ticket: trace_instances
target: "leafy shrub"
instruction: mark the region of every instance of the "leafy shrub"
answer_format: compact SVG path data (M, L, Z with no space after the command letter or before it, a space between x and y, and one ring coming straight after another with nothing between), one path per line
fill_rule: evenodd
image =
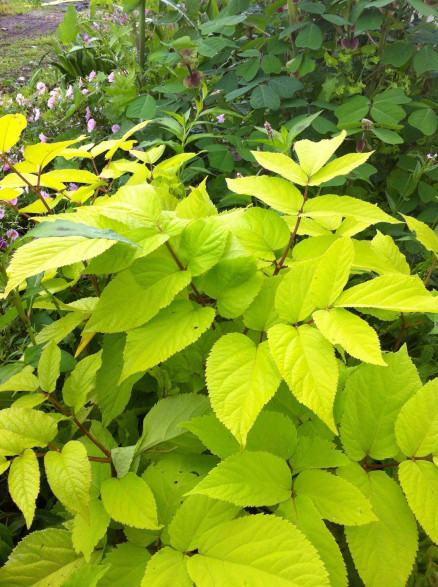
M427 289L438 251L438 238L428 226L409 216L404 220L435 258L424 280L412 274L406 259L390 236L369 227L400 224L377 206L347 195L319 194L319 185L348 174L369 159L369 152L332 157L346 137L345 131L330 141L294 143L298 162L282 154L254 151L260 174L227 180L230 191L252 197L252 205L217 212L203 182L188 193L173 191L181 166L195 155L186 152L160 161L164 148L136 151L132 135L146 125L145 121L117 140L77 147L77 140L26 146L23 160L0 184L11 196L26 185L38 196L32 211L37 222L14 251L7 249L3 266L4 290L26 327L31 343L21 360L3 369L0 389L12 403L0 412L1 469L8 472L9 493L23 514L28 529L42 516L35 503L44 497L54 526L30 533L17 546L0 572L2 584L123 585L263 585L279 580L282 584L343 585L361 579L367 585L405 585L415 565L420 532L437 541L438 444L437 379L423 384L402 340L406 328L438 314L438 298ZM23 116L0 118L0 156L5 162L26 123ZM67 167L45 171L55 158L97 161L105 155L99 172ZM44 200L40 188L47 185L59 195ZM113 190L114 178L127 173L126 185ZM137 160L113 158L118 150L129 151ZM84 184L74 194L65 189L69 180ZM389 334L401 315L403 326L399 336ZM55 198L67 204L63 212L53 213Z

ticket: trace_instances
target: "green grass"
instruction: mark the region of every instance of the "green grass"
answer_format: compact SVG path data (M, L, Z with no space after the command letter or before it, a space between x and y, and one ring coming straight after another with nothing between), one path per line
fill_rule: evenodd
M0 0L0 16L9 16L17 14L21 14L29 12L41 5L41 1L9 0Z
M16 80L22 76L27 78L36 67L38 67L40 61L47 52L51 50L52 46L53 34L45 37L29 39L17 37L11 42L0 43L0 49L2 56L0 63L0 79L9 80Z

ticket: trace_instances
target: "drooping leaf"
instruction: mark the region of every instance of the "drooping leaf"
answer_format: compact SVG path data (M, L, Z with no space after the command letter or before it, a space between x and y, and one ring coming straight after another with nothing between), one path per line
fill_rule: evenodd
M139 586L151 556L148 550L129 543L121 543L107 554L103 562L110 565L110 569L99 582L99 587L127 587Z
M342 308L331 308L333 309L314 312L312 316L318 329L332 345L340 345L352 356L364 362L382 366L386 365L381 353L380 344L377 334L373 328L364 320L358 316Z
M398 447L409 457L423 457L431 454L438 455L438 378L428 382L411 397L401 409L395 423L395 432Z
M345 390L346 395L344 411L341 423L341 440L348 455L353 459L358 461L368 455L375 459L383 459L395 456L399 450L396 441L394 427L399 411L409 398L421 388L421 382L416 369L407 353L406 347L402 347L397 353L388 353L384 355L387 367L362 364L348 379Z
M418 240L429 250L433 252L437 255L438 253L438 237L434 231L426 224L420 221L415 218L405 215L403 216L410 230L415 232Z
M213 347L207 362L206 375L211 405L217 417L233 434L242 446L245 446L248 433L255 421L264 404L273 396L280 382L281 378L269 352L267 342L256 345L245 334L231 333L220 338Z
M297 441L297 432L295 427L290 418L284 414L278 412L263 410L259 415L248 435L246 449L250 451L265 451L278 456L286 460L291 456L296 447Z
M44 461L47 479L52 490L56 497L70 510L81 515L88 521L90 516L89 511L91 476L91 468L86 449L81 442L72 440L66 443L61 452L49 451L46 455Z
M26 449L21 456L16 457L12 462L8 477L8 485L10 494L13 500L22 512L25 518L27 528L30 528L35 514L36 502L40 487L40 474L38 460L32 449Z
M186 300L179 300L174 302L168 307L160 311L158 315L143 326L128 332L124 355L124 364L120 381L122 382L134 373L143 372L159 364L195 341L207 330L214 318L215 312L213 308L203 307Z
M76 222L71 222L67 220L56 220L52 222L40 222L25 235L40 238L81 236L90 239L99 239L114 240L137 247L137 244L109 229L101 229Z
M211 587L211 577L218 577L222 585L237 585L245 583L249 585L269 585L273 584L296 585L305 585L309 587L321 587L329 585L327 573L315 549L304 534L287 521L273 516L259 514L226 522L205 533L199 542L198 553L191 557L187 563L190 576L198 587Z
M338 366L334 354L334 349L318 330L308 325L303 325L297 328L280 324L271 328L268 332L269 347L272 355L282 376L297 399L315 413L333 432L337 432L333 416L333 407L338 381Z
M304 186L308 183L308 178L305 172L295 161L283 154L266 152L252 151L251 153L259 164L266 169L278 174L295 184Z
M321 470L306 470L299 474L294 484L294 493L310 498L318 511L323 518L339 524L350 526L359 526L377 520L369 500L351 483L342 478Z
M104 508L101 500L94 496L91 496L89 510L90 514L88 523L81 514L77 514L73 521L72 540L75 551L83 554L88 564L92 553L98 543L104 536L107 530L110 521L110 517Z
M266 452L247 452L234 454L221 462L193 489L188 493L192 495L206 495L212 498L229 502L242 507L253 506L274 505L286 500L290 497L292 481L290 471L283 459Z
M102 360L102 350L100 352L90 355L78 362L69 376L65 381L62 391L64 401L68 406L72 406L76 412L85 404L89 393L94 389L96 382L96 374L101 366Z
M7 115L0 117L0 153L7 153L18 141L23 130L27 125L26 118L21 114L7 114Z
M418 543L418 537L416 522L407 504L399 485L382 471L371 471L367 473L358 466L341 469L338 474L358 488L369 500L378 521L365 526L351 527L346 527L346 537L356 567L365 584L376 587L382 584L395 585L405 585L414 564Z
M41 389L49 393L53 392L56 387L56 382L60 374L61 351L55 343L49 342L42 351L38 365L38 376Z
M354 257L354 248L351 239L346 236L335 241L327 250L321 258L313 276L311 286L311 295L313 302L317 308L325 308L333 303L339 296L348 281L349 276Z
M228 234L216 222L203 218L199 218L188 225L184 230L181 236L178 253L181 262L187 271L193 276L198 276L212 268L219 260L222 256L225 246Z
M438 467L433 463L424 460L408 461L402 462L399 466L399 475L400 483L405 494L410 507L418 521L425 531L435 543L438 542Z
M278 287L282 279L281 275L269 277L264 279L261 289L252 303L243 314L243 319L246 327L253 330L262 331L266 331L272 326L280 321L279 316L274 306L275 299Z
M151 490L145 481L133 473L128 473L123 478L111 478L104 481L101 487L101 493L102 501L106 511L114 520L123 524L137 528L153 530L159 529L155 500Z
M283 278L278 287L275 299L275 308L280 318L293 324L302 321L310 315L315 308L311 294L311 287L314 274L318 263L312 259L310 260L292 264L290 270Z
M33 368L25 367L22 371L13 375L4 383L0 384L0 392L7 391L26 391L33 392L37 390L39 386L39 381L37 377L32 374Z
M212 454L216 455L223 459L238 452L240 447L238 442L229 430L218 419L214 414L209 414L202 416L193 418L189 421L180 423L180 426L188 430L198 438Z
M187 563L188 557L181 552L178 552L172 548L168 547L164 547L159 551L149 560L144 577L142 581L141 585L145 587L152 585L156 587L166 587L170 584L178 585L178 587L192 587L193 583L187 571Z
M316 219L323 217L337 216L356 219L356 220L370 224L375 224L381 222L393 224L400 222L395 219L381 210L374 204L353 198L349 196L340 196L328 194L321 196L317 196L308 200L305 204L303 210L303 215Z

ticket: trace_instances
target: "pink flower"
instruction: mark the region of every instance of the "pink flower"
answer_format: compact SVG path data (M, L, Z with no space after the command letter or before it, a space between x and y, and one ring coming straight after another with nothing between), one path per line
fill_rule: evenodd
M9 229L6 233L7 238L10 243L12 243L15 239L19 237L19 233L15 230L13 229Z
M73 97L73 93L74 94L72 85L70 85L66 92L65 96L68 98Z
M120 129L120 126L118 124L114 124L111 129L113 134L117 133Z
M109 25L107 24L105 24L104 27L105 31L107 31L107 33L110 29Z
M145 15L149 14L150 10L149 9L145 9Z
M35 122L39 120L40 116L40 110L39 108L35 108L34 111L34 118Z
M17 102L19 106L24 106L26 102L26 99L24 97L20 92L16 97L16 102Z
M56 96L51 96L48 101L47 104L48 108L51 109L52 109L56 101Z
M187 11L187 9L185 3L181 3L181 7L185 10L183 11Z
M83 37L84 42L86 45L89 41L89 38L87 34L85 33L84 32Z
M72 191L77 191L78 187L75 183L70 183L69 186L69 190Z
M41 143L46 143L47 141L47 140L46 136L42 133L39 134L39 139Z
M87 89L83 89L82 92L83 95L87 95L89 92L89 90Z
M225 115L223 114L221 114L216 117L218 123L224 123L225 121Z
M122 16L119 20L120 24L123 24L125 20L124 16L123 18Z
M3 167L3 171L5 172L9 170L10 168L9 164L5 163Z
M90 72L88 79L89 83L90 81L91 83L96 76L97 75L95 71L94 70Z
M38 82L36 87L39 95L43 94L46 90L46 87L44 83L42 82Z
M79 77L78 87L81 88L83 86L83 82L81 77Z
M10 200L8 201L10 202L5 202L11 204L13 206L15 206L17 204L18 200L18 198L14 198Z
M114 72L111 72L108 76L108 81L109 83L113 83L114 82L114 78L115 76Z
M41 190L40 193L43 198L43 199L47 199L50 198L50 194L48 192Z
M88 120L87 127L88 132L92 132L95 129L96 125L96 121L92 118L91 118Z
M0 208L0 219L4 219L3 218L5 214L5 210L4 208Z
M91 117L92 116L90 108L87 105L86 110L85 118L87 122Z

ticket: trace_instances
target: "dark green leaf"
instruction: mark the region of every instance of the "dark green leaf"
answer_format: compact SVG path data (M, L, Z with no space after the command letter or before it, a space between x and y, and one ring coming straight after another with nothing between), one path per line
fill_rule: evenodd
M53 222L41 222L28 232L26 236L30 236L39 238L77 236L81 236L92 239L106 239L118 241L137 247L139 246L126 238L109 229L100 229L83 224L64 220L57 220Z

